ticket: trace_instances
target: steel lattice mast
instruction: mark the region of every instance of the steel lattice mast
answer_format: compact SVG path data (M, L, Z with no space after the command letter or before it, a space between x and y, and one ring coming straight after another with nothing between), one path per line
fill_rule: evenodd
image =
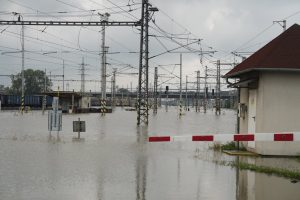
M158 69L159 68L155 67L154 78L154 83L153 98L154 98L153 111L154 114L157 114L158 104L158 93L157 89L158 85Z
M221 66L220 60L217 60L217 69L216 84L217 82L216 87L216 92L215 107L215 113L216 115L220 115L221 111L221 104L220 100L221 102L220 97L221 97L220 95L221 93L220 88L221 90L220 85L220 77L221 79L220 70L220 64Z
M105 25L102 25L102 31L101 29L102 36L101 51L102 49L101 58L101 98L100 102L101 112L102 115L105 115L106 111L106 54L108 50L108 47L105 46ZM101 15L101 21L106 22L108 21L109 14L107 13L103 14L105 15Z
M204 111L205 114L207 110L208 98L208 93L207 80L208 76L207 71L207 66L205 66L205 73L204 82L205 80L204 85L204 103L203 105Z
M115 109L116 105L116 73L117 69L115 67L113 70L113 74L111 78L111 84L112 84L111 89L112 93L111 91L111 104L113 109Z
M197 77L197 81L196 84L197 82L196 93L196 107L195 105L196 109L196 112L200 112L200 104L199 106L200 102L200 72L198 69L197 74L197 75L196 79Z
M25 44L24 36L25 38L24 33L24 28L25 28L23 24L22 27L22 35L21 33L22 37L21 41L22 43L22 69L21 74L22 78L21 87L21 112L23 115L24 108L25 88L24 70L25 60L25 53L24 42Z
M81 90L80 91L83 96L85 93L85 69L84 58L82 58L82 62L80 72L81 70Z
M148 124L148 110L149 112L148 103L148 62L149 58L148 43L148 27L149 11L149 7L148 0L143 0L142 4L141 17L141 23L140 44L140 52L139 71L138 98L137 119L137 125L141 125L139 124L143 123L146 125Z

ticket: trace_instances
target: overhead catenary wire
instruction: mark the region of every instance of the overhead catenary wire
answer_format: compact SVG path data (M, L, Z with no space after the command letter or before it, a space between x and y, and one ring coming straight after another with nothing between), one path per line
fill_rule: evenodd
M49 17L53 17L58 19L62 19L59 17L57 17L47 13L48 12L41 11L37 9L32 8L20 3L13 0L6 0L11 2L13 3L28 9L39 12L40 13L48 15ZM83 27L86 29L94 32L99 32L97 31L96 31L87 27ZM112 8L106 7L104 7L110 10L114 10ZM91 0L88 1L90 1L98 4L99 6L100 4ZM110 36L109 39L111 39ZM117 43L120 44L120 42ZM119 7L121 6L116 6ZM114 41L116 40L111 40Z
M115 4L110 1L108 1L114 5L117 5ZM115 6L118 7L120 8L121 7L119 6ZM123 11L124 9L121 8ZM62 2L61 0L60 2ZM131 16L133 16L132 14ZM11 1L12 0L10 0L10 1ZM135 16L135 18L136 18L136 17Z
M165 38L169 41L173 42L174 43L170 45L179 45L177 46L181 48L186 44L182 42L182 38L184 38L183 36L188 36L186 39L190 38L190 33L187 32L183 33L177 33L171 34L166 31L161 29L161 27L158 28L158 27L154 25L152 30L155 30L156 33L162 33L165 34ZM126 15L131 16L131 18L135 18L137 19L139 18L135 16L125 9L124 8L120 9L120 6L115 6L117 10L118 9L123 10ZM195 53L195 49L191 47L187 47L187 50L191 52ZM118 5L113 2L109 0L107 1L113 4L114 5ZM166 48L164 49L172 49L167 47L169 46L169 45L165 45ZM77 50L83 53L85 53L87 52L83 51ZM175 38L179 36L181 37L181 39L177 38ZM83 11L85 11L85 10L81 8L80 10ZM88 12L93 12L91 9L90 11L86 11ZM93 55L97 56L96 54ZM65 2L64 0L63 2ZM159 34L161 35L163 34ZM81 49L80 47L79 49ZM93 53L92 51L91 53Z
M29 41L31 41L27 39L32 39L48 43L57 45L61 45L56 43L43 40L34 38L29 36L25 36L25 40ZM18 33L13 32L9 31L5 31L14 35L13 36L13 37L18 38ZM62 45L63 46L67 48L74 49L76 48L74 48ZM46 54L42 54L41 55L50 57L52 57ZM27 51L26 52L32 53L36 53L38 52L33 52ZM63 60L63 58L61 58L55 57L61 60ZM20 49L12 48L11 49L19 50ZM75 62L70 60L70 62L76 63ZM44 43L43 45L45 45Z

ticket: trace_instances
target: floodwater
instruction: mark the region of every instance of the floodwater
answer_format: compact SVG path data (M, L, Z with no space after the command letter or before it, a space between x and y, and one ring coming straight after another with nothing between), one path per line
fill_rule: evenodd
M293 183L288 179L246 171L241 171L231 167L218 164L214 161L242 159L252 163L266 163L282 165L288 165L298 168L299 162L291 159L257 158L240 158L232 157L213 151L209 149L210 144L187 142L165 143L147 143L147 137L154 135L187 135L217 133L218 134L235 132L236 115L234 111L226 110L219 116L215 116L211 110L206 114L191 111L179 118L176 108L169 108L168 113L163 109L159 109L157 116L150 115L150 124L148 128L136 126L136 112L125 111L119 108L113 113L102 117L98 114L63 115L63 131L48 133L48 116L36 111L22 115L14 112L0 112L0 199L9 200L103 200L133 199L140 200L163 200L167 199L178 200L200 199L211 200L215 199L230 200L236 199L247 200L273 199L300 200L300 183ZM86 132L81 134L85 141L75 141L71 140L78 134L72 132L72 122L79 119L86 121Z

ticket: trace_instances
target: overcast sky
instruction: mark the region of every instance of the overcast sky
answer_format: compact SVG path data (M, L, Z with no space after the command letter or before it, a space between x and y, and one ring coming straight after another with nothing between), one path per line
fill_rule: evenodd
M150 34L158 37L150 37L150 57L185 44L201 39L201 43L193 43L194 53L181 48L177 51L183 51L183 75L188 77L191 82L196 80L196 71L200 70L202 74L206 65L214 74L215 66L214 61L219 59L223 62L240 62L241 58L233 55L232 51L252 53L283 32L282 27L273 21L287 19L287 28L300 21L300 0L294 0L211 0L153 0L149 2L160 10L152 16L150 27ZM43 70L46 68L48 73L59 75L62 74L62 64L64 59L66 79L80 80L80 64L83 58L86 65L86 80L100 80L100 64L101 60L99 54L101 42L101 27L57 27L27 26L25 30L25 68L30 68ZM24 20L69 20L96 21L100 19L98 13L107 12L111 14L108 20L119 21L137 21L140 17L140 0L24 0L0 0L0 20L17 20L13 12L21 13ZM124 73L136 73L138 65L139 37L139 30L135 27L108 27L106 31L106 44L109 48L107 75L111 74L113 67ZM0 74L17 74L21 69L21 53L12 53L21 49L20 31L22 27L14 26L0 26ZM179 80L171 77L179 76L179 53L172 53L159 56L150 60L149 82L153 84L153 77L154 67L158 67L160 76L159 83L162 87L169 84L171 88L177 88ZM137 87L137 75L117 74L117 86L122 87ZM87 82L85 90L100 91L100 84L96 82ZM65 89L80 90L80 82L65 83ZM0 77L0 84L10 84L8 77ZM57 89L58 84L62 87L61 82L55 80L53 90ZM223 73L234 66L223 66ZM200 50L209 54L199 55ZM192 83L189 87L195 87Z

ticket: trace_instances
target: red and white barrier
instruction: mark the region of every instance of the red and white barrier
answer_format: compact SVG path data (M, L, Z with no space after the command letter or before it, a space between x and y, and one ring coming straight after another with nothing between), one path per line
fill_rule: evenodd
M293 141L300 141L300 132L287 132L283 133L267 133L245 134L220 134L200 135L196 135L188 136L190 135L178 136L150 136L148 139L149 142L168 142L183 141L204 142L221 142L242 141L284 141L288 142Z

